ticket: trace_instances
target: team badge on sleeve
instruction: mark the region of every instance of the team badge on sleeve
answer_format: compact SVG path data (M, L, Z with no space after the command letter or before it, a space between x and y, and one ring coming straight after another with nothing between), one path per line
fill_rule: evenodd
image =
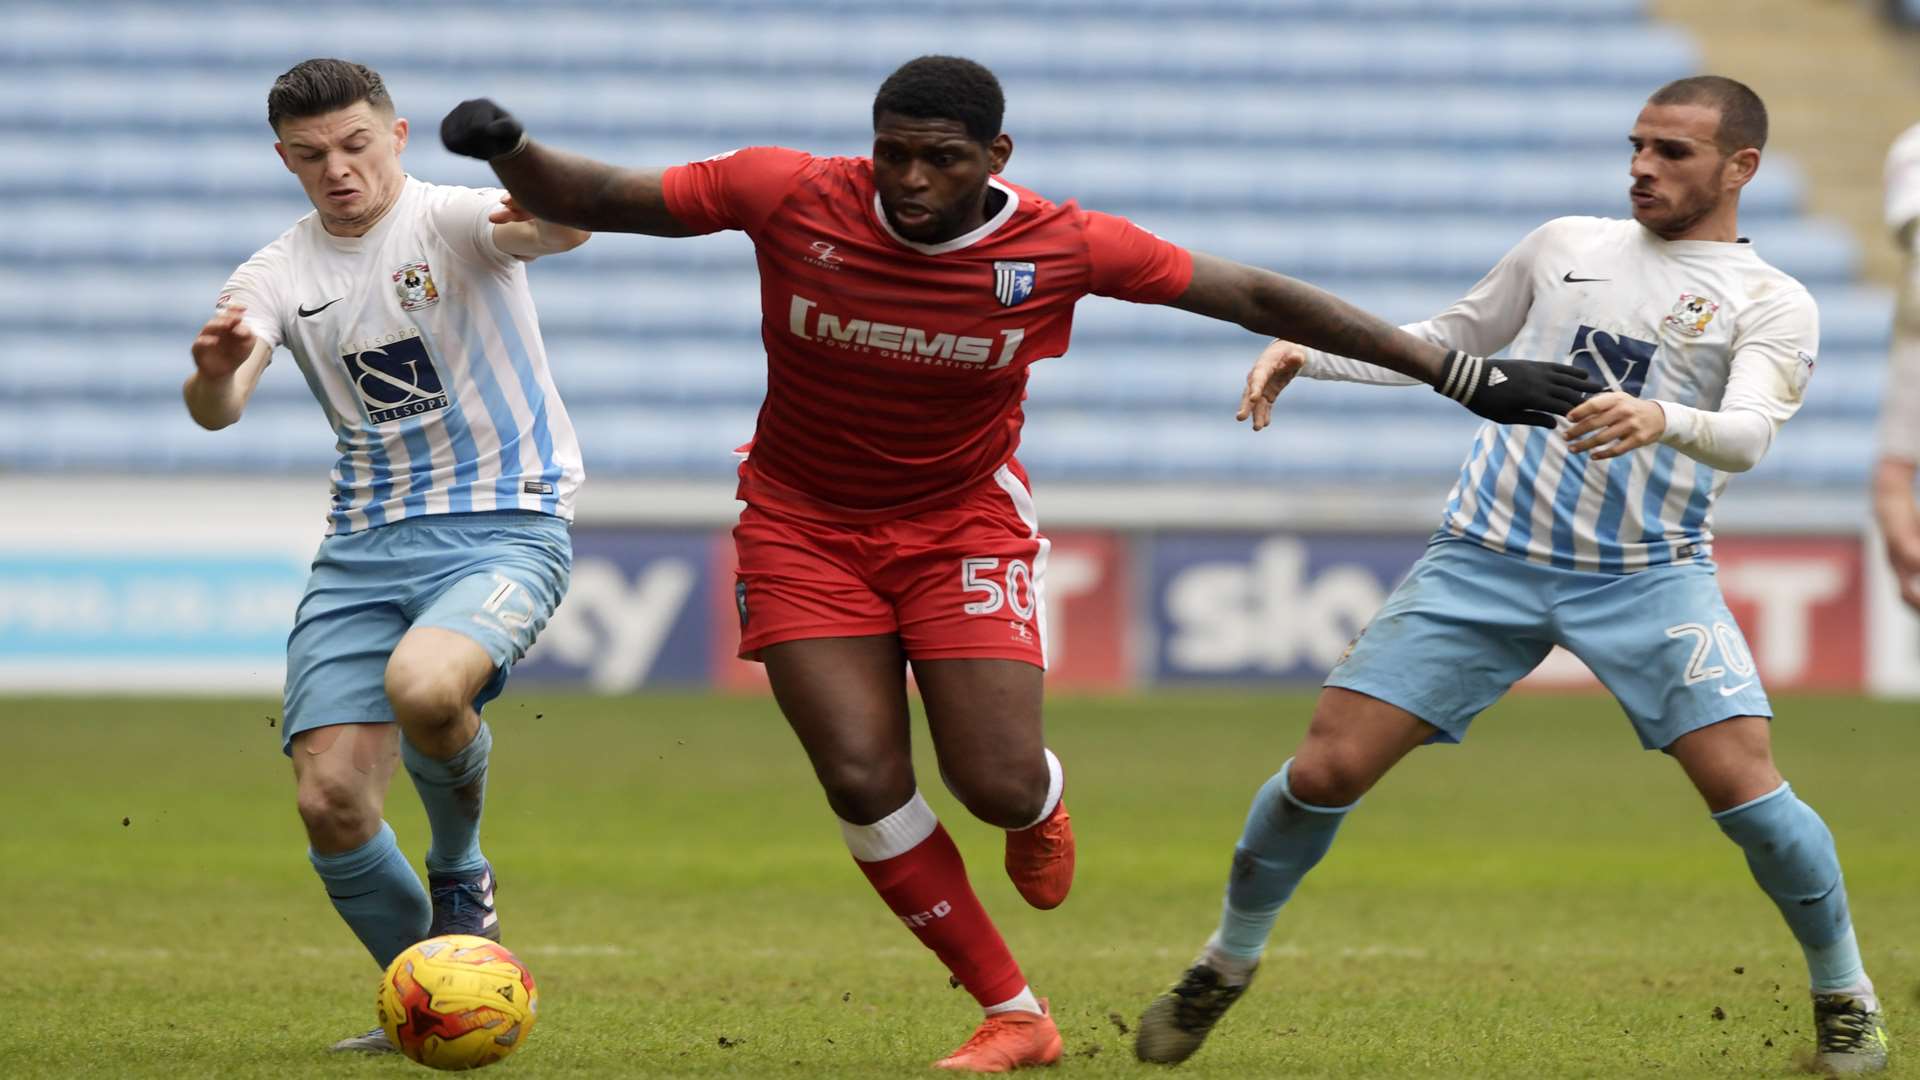
M1796 393L1803 393L1808 385L1816 367L1816 357L1805 351L1797 351L1792 384Z
M1031 296L1036 284L1036 265L1031 262L1009 261L995 261L994 266L994 293L1003 306L1015 306Z
M1683 336L1696 337L1702 335L1720 307L1717 303L1705 297L1689 293L1682 293L1671 311L1664 320L1664 324Z
M393 272L392 277L403 310L415 311L437 303L439 294L431 276L430 266L425 260L404 265Z

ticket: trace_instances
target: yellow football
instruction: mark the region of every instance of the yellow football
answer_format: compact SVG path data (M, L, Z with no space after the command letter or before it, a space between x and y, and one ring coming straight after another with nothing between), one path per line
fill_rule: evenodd
M381 978L377 1000L377 1019L395 1046L407 1057L429 1067L448 1070L479 1068L507 1057L527 1038L537 1018L537 994L531 973L504 946L484 938L467 935L448 935L420 941L397 956Z

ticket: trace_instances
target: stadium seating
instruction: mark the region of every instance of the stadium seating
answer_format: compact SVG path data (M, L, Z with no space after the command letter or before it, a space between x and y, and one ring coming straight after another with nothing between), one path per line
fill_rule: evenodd
M1688 37L1649 20L1641 0L940 0L911 8L869 0L666 2L637 7L581 1L466 0L408 5L407 19L438 11L445 24L433 35L383 33L400 15L358 2L316 9L179 2L94 14L85 5L13 4L0 50L0 189L13 213L1 243L0 469L321 472L333 443L287 358L267 375L247 421L215 437L194 428L177 403L187 343L229 270L308 209L271 149L263 102L272 77L306 55L344 54L380 67L416 134L406 158L417 176L484 184L485 168L447 154L433 138L439 116L459 98L488 93L513 107L543 138L614 161L666 164L760 142L833 153L864 151L872 89L898 61L926 51L960 51L993 65L1008 86L1013 182L1132 218L1177 242L1305 277L1397 321L1440 311L1527 231L1552 216L1625 212L1626 130L1648 89L1699 64ZM1474 421L1431 393L1334 384L1297 387L1273 431L1253 439L1229 418L1256 338L1182 313L1093 299L1081 307L1072 355L1036 366L1023 456L1038 480L1268 481L1304 487L1449 476ZM532 270L550 355L595 475L722 479L751 430L764 379L751 249L738 235L677 241L608 236ZM1775 153L1745 198L1743 224L1764 255L1808 284L1822 304L1824 358L1805 410L1752 481L1781 491L1864 482L1890 305L1884 291L1857 283L1859 252L1842 228L1804 216L1805 180L1789 157Z

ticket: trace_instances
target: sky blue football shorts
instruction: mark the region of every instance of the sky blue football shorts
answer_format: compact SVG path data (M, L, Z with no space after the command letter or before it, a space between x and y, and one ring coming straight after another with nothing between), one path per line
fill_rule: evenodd
M568 525L561 519L532 510L428 515L327 539L320 544L289 640L282 729L284 751L298 732L336 724L393 722L395 718L385 693L384 674L389 656L407 630L419 625L460 632L485 648L497 667L495 675L475 700L476 709L503 691L513 663L523 656L559 604L570 578L572 551Z
M1647 749L1664 749L1683 734L1735 716L1773 716L1745 639L1727 607L1710 562L1664 565L1625 575L1578 571L1537 564L1453 536L1437 538L1324 683L1362 693L1401 707L1441 730L1433 741L1460 742L1473 719L1540 663L1556 644L1582 659L1620 703Z

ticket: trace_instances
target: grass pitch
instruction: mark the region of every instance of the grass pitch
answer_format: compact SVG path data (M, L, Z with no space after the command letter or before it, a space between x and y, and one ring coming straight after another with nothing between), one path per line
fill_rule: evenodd
M1803 967L1789 933L1671 763L1642 750L1609 700L1520 696L1482 717L1466 746L1423 749L1369 797L1282 918L1259 982L1179 1077L1783 1076L1812 1042ZM914 1077L971 1032L977 1009L876 899L849 860L803 758L768 699L692 696L594 699L520 690L488 710L497 737L485 845L498 870L505 939L534 970L543 995L540 1024L500 1076ZM371 1025L374 973L308 869L272 704L240 701L0 699L0 726L12 768L0 789L0 1066L5 1076L422 1076L406 1061L332 1058L325 1044ZM1210 930L1246 804L1304 730L1310 696L1159 695L1116 700L1053 698L1049 736L1065 762L1081 856L1073 898L1055 913L1027 910L999 871L1000 835L960 812L920 753L927 794L966 852L977 888L1066 1035L1062 1075L1145 1077L1127 1034L1145 1003L1175 978ZM1775 734L1782 769L1836 832L1870 969L1888 1003L1899 1076L1920 1036L1920 822L1914 794L1920 715L1847 698L1787 698ZM397 778L388 814L417 864L426 827L405 776Z

